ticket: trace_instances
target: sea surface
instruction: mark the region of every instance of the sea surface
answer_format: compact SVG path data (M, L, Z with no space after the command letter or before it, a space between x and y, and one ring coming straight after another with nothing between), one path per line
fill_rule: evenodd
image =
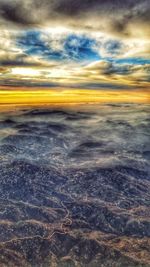
M0 116L0 267L111 267L150 267L150 136L150 106L146 104L111 104L104 104L63 107L16 107L1 109Z

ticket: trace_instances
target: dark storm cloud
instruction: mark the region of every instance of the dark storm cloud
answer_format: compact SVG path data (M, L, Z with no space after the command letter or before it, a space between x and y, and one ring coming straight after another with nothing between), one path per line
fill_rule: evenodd
M47 19L48 15L46 15L46 10L48 10L48 14L51 15L51 12L53 9L50 3L47 3L50 1L43 0L45 1L35 0L37 1L31 0L25 0L27 1L21 0L0 0L0 4L1 16L3 18L7 21L13 22L13 23L22 25L27 26L39 24L46 19ZM38 16L41 15L43 16Z
M58 3L55 7L55 11L56 10L61 13L64 14L71 16L75 16L81 13L98 9L99 11L101 10L109 11L111 12L116 10L114 9L121 9L129 7L131 8L134 6L136 1L132 0L125 1L119 0L121 1L115 0L83 0L85 1L75 0L69 1L63 0L59 0L61 1L55 1Z
M29 81L18 80L16 83L16 79L2 79L4 80L0 80L0 86L12 87L16 88L14 87L20 87L18 88L24 87L28 88L32 87L36 88L34 87L50 88L52 87L53 88L60 86L58 83L48 82L42 82L42 83L37 81L33 81L31 78L29 83Z
M39 64L38 63L26 62L22 60L1 60L0 65L1 66L7 66L5 67L9 66L7 67L20 66L28 66L33 67L37 66L38 68Z
M42 25L45 23L49 23L51 24L55 23L60 25L61 20L61 25L68 24L73 27L88 28L107 31L114 33L122 34L126 36L131 35L133 31L132 25L134 27L138 24L141 28L145 27L144 31L149 34L148 25L150 18L149 14L150 12L150 5L149 0L129 0L125 1L121 0L86 0L82 1L78 0L60 0L54 1L42 0L25 0L27 1L19 0L0 0L0 11L1 16L5 22L9 21L14 23L14 24L27 26Z
M20 55L18 54L12 57L6 56L8 57L2 58L1 58L0 62L0 66L5 67L23 66L24 66L28 67L26 66L34 67L42 65L40 62L35 62L32 58L32 61L29 61L29 59L26 54L24 54Z
M99 74L107 76L110 76L115 74L118 75L128 75L134 73L135 69L134 70L134 65L126 64L121 65L117 64L115 62L101 61L100 61L95 64L96 65L88 66L87 68L88 70L96 72Z
M127 75L132 73L133 72L131 66L129 65L121 65L123 66L112 64L113 63L108 63L103 67L105 68L101 69L101 74L110 75L114 74L123 75Z
M7 20L18 24L28 25L29 24L33 24L34 20L33 22L32 17L28 16L28 14L25 14L22 7L22 3L16 3L11 2L9 3L5 2L1 4L1 16Z

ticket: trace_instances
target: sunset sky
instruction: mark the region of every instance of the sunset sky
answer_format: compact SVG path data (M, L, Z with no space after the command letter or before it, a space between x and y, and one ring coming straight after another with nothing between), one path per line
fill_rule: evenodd
M150 75L150 4L149 0L80 0L0 0L0 103L57 102L108 101L106 100L139 101L148 102Z

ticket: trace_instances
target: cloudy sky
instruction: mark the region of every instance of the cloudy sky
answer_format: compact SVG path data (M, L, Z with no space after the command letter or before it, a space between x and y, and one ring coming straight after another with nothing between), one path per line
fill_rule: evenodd
M150 72L150 0L144 0L50 0L0 0L0 90L3 94L11 90L41 90L55 89L56 91L81 89L86 91L90 89L96 92L101 89L106 92L108 90L130 91L137 90L145 92L149 90Z

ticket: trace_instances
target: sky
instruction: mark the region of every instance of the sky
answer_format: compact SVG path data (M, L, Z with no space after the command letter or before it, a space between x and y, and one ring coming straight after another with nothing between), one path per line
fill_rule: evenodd
M31 95L35 102L38 98L42 98L44 102L49 101L59 101L65 101L68 94L68 101L72 101L75 98L87 100L96 101L103 96L108 96L111 98L114 91L121 96L129 98L129 93L136 98L144 97L148 100L150 76L150 0L144 0L56 0L0 0L0 103L31 101ZM69 92L73 95L70 99Z

